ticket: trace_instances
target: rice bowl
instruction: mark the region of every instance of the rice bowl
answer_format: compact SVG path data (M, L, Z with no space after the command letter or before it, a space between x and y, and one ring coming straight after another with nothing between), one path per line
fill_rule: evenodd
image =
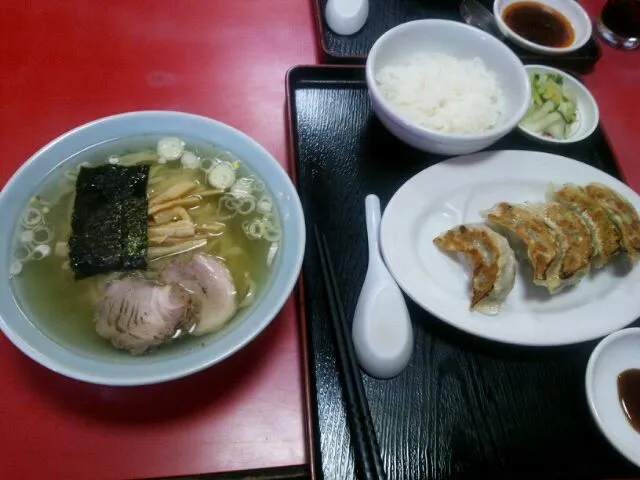
M487 68L481 58L460 59L453 56L436 53L430 54L416 53L398 62L383 66L376 75L376 81L382 94L394 107L399 113L418 125L445 133L463 134L478 133L488 130L497 124L502 113L504 99L495 74Z
M418 149L432 153L451 155L472 153L486 148L514 129L528 108L531 89L524 66L515 54L501 42L483 31L459 22L431 19L407 22L389 30L376 41L369 53L366 65L366 80L374 112L383 125L394 135L404 142ZM402 90L409 84L416 85L416 77L427 79L441 78L440 84L435 87L411 88L399 102L389 99L384 93ZM424 107L429 101L442 102L443 99L456 107L447 112L443 110L430 112ZM392 88L385 80L391 67L399 75L405 74ZM474 78L461 78L462 72L469 72L480 80L471 88ZM422 100L422 106L410 105L412 96L417 104ZM420 59L423 67L415 68L416 59ZM451 88L458 89L460 94L451 95ZM455 124L451 118L465 116ZM379 80L385 83L382 89ZM440 90L428 93L429 89ZM497 85L492 86L492 78ZM413 68L413 73L406 75Z

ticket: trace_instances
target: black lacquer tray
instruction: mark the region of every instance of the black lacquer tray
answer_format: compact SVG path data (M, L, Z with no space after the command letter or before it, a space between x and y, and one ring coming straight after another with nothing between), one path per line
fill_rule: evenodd
M415 351L409 367L396 379L382 381L362 376L389 479L403 480L424 479L528 478L547 479L640 477L640 471L618 454L604 439L590 416L585 396L584 375L588 358L596 341L556 348L523 348L480 340L445 325L407 300L415 331ZM367 265L364 198L370 192L380 196L383 208L396 190L414 174L443 158L423 153L401 144L377 121L370 108L362 67L294 67L287 76L290 137L296 180L306 216L308 238L313 239L313 225L317 225L328 238L347 316L353 313ZM308 241L303 271L303 314L310 383L308 403L314 465L319 477L341 480L355 478L352 451L334 349L315 245ZM600 128L588 140L571 146L555 147L535 143L514 131L491 149L542 150L578 159L618 177L616 161Z
M325 63L364 63L371 46L387 30L399 24L413 20L435 18L463 21L458 10L460 0L370 0L369 17L364 27L354 35L346 36L335 35L328 27L324 19L324 11L327 0L313 0L318 41ZM601 49L594 36L584 46L575 52L559 56L546 56L533 53L523 49L508 41L506 42L525 63L539 63L579 73L585 73L591 70L601 55ZM493 0L478 0L491 11Z

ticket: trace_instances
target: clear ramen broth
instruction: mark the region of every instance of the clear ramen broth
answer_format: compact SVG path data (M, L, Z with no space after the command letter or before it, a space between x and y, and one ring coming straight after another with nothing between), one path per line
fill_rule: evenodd
M31 198L15 234L11 281L15 299L27 318L48 337L67 348L81 352L124 360L131 356L126 350L118 350L106 339L97 334L94 318L96 306L109 282L124 274L117 272L96 275L76 280L69 264L69 256L64 254L65 246L71 232L71 217L74 205L75 179L81 166L95 166L109 164L151 164L147 190L148 196L174 182L187 181L197 183L200 192L223 191L202 197L197 205L186 209L194 223L211 226L211 230L201 233L201 245L186 252L152 256L153 247L149 238L147 270L132 272L148 280L157 280L162 269L175 259L187 260L200 251L223 261L231 275L235 287L238 309L229 322L218 331L200 336L193 336L183 329L177 332L168 342L149 350L148 355L159 349L173 349L177 352L207 343L242 319L247 307L259 299L269 280L280 245L280 220L271 194L263 182L240 159L218 147L188 138L182 138L190 154L187 163L177 160L160 163L154 157L160 136L146 136L108 142L76 154L50 173ZM231 166L235 174L233 186L225 189L216 189L207 184L212 168L220 164ZM40 221L39 227L27 229L27 225ZM42 219L38 220L34 210L39 211Z

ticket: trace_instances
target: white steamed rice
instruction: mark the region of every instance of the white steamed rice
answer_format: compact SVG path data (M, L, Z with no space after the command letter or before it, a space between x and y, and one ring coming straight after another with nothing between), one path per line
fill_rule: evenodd
M381 68L376 77L381 93L399 112L403 117L424 127L446 133L463 134L484 132L496 125L501 115L503 96L495 74L487 68L480 58L462 59L442 54L424 54L420 53L409 56L400 63Z

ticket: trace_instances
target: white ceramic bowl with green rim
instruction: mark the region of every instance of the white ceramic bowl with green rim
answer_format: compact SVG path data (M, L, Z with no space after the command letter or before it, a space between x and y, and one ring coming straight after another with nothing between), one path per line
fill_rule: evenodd
M105 385L142 385L162 382L192 374L220 362L245 346L264 330L278 314L294 288L301 268L305 244L305 228L303 212L297 192L286 172L266 150L245 134L227 125L209 118L181 112L163 111L142 111L121 114L97 120L73 129L46 145L23 164L7 183L0 194L0 208L6 228L0 232L0 271L5 272L0 282L0 328L13 344L33 360L58 373L78 380ZM104 349L96 353L47 334L35 319L28 318L15 295L9 275L15 229L26 206L45 178L57 168L72 168L83 159L79 152L111 142L147 135L172 135L217 145L233 153L255 174L263 180L279 213L282 230L282 239L266 283L251 306L239 311L230 324L219 333L185 339L145 355L135 356L113 349Z

